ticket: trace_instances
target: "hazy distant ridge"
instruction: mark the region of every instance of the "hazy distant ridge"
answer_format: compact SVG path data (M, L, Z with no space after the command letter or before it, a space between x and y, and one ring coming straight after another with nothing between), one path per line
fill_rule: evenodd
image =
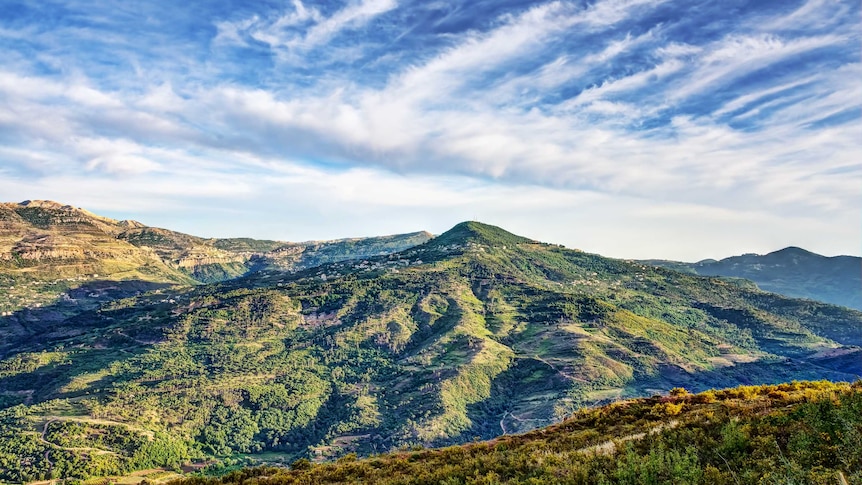
M689 263L661 260L648 260L647 263L706 276L716 276L744 278L755 282L761 289L793 297L817 300L862 310L862 258L853 256L841 256L827 257L796 247L787 248L763 255L751 254L730 257L720 260L706 260L695 263Z

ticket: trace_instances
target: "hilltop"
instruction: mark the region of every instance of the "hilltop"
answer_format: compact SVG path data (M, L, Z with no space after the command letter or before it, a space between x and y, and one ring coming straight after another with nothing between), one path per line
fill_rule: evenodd
M498 227L474 221L466 221L456 225L436 238L428 246L428 248L436 247L474 245L499 246L505 248L506 245L514 247L520 244L537 242L520 236L513 234Z
M236 459L289 463L301 457L326 461L353 452L364 455L410 446L440 446L522 432L551 424L585 406L665 392L680 385L694 391L745 384L777 383L800 379L856 380L861 374L862 312L768 293L748 283L681 273L636 262L617 260L534 241L493 226L468 221L425 243L392 254L333 262L295 271L268 269L214 284L165 288L109 302L43 323L55 308L5 317L5 328L17 328L0 351L0 403L6 410L7 447L0 459L12 466L2 479L43 478L53 473L82 477L209 459L224 464Z
M129 224L92 214L82 209L49 201L25 201L20 203L0 203L0 269L6 275L18 275L35 279L90 277L97 278L101 275L111 275L120 280L136 279L161 283L192 283L192 279L176 269L168 266L151 252L127 243L117 238L128 228Z
M757 284L761 289L797 298L806 298L862 310L862 258L853 256L839 256L827 257L796 247L789 247L763 255L748 254L726 258L719 261L713 260L706 260L695 263L686 263L658 260L644 261L648 263L706 276L717 276L748 279Z

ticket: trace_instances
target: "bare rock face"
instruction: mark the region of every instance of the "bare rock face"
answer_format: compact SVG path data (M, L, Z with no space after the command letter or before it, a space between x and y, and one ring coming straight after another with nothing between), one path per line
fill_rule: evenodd
M226 255L222 257L214 256L192 256L179 259L176 263L178 267L183 268L194 269L201 266L220 264L237 263L243 263L249 260L251 256L245 255Z
M41 234L32 234L26 236L15 245L10 254L4 254L4 259L8 259L13 255L24 260L36 261L45 259L62 260L70 260L81 259L85 257L85 250L73 240L59 235Z

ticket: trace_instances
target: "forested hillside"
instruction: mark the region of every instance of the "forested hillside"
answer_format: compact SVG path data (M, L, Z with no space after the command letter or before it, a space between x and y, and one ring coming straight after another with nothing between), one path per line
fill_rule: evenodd
M681 385L694 391L744 384L777 383L800 379L856 380L861 373L862 313L812 301L787 299L746 285L593 255L519 237L492 226L469 221L417 247L386 256L331 263L297 272L268 270L216 284L166 288L70 312L66 303L3 317L8 337L0 352L0 417L3 421L0 479L9 481L119 474L142 468L168 467L199 460L214 469L236 460L289 463L299 458L334 459L354 451L362 456L408 446L439 446L516 433L551 424L587 405L656 394Z

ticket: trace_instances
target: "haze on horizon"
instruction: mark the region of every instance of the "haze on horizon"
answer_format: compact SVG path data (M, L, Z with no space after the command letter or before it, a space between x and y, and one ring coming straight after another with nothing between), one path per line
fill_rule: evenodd
M423 231L440 233L462 220L480 220L526 236L610 256L697 260L753 252L764 253L792 245L828 255L859 253L862 168L862 35L858 0L686 2L653 0L430 2L404 0L143 2L74 0L35 2L6 0L0 24L0 200L51 199L105 215L203 236L239 236L296 241Z

